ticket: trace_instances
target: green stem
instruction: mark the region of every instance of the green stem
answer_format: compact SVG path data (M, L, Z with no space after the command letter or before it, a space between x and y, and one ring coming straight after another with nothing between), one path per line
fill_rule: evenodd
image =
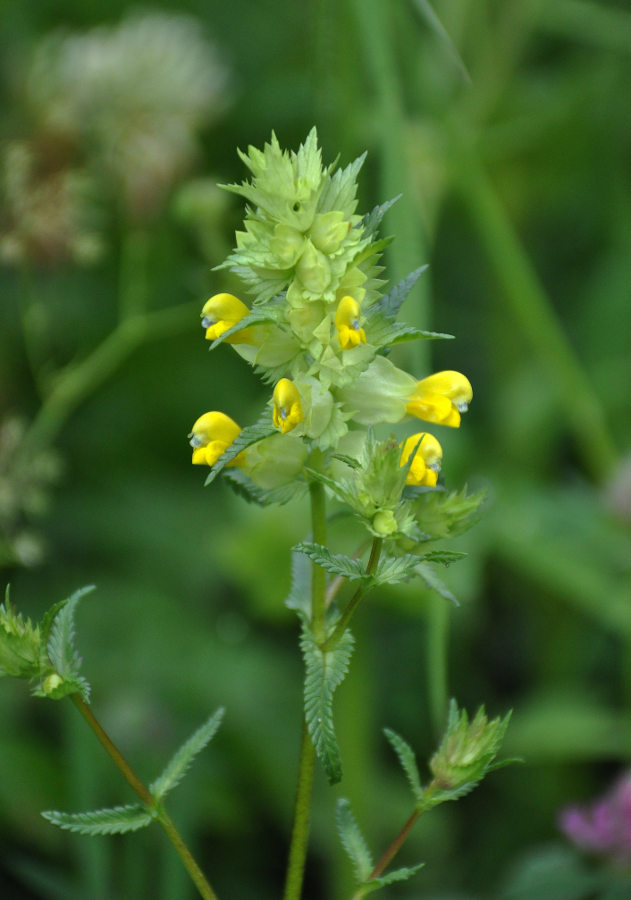
M310 815L316 755L304 718L302 732L297 783L294 807L294 814L286 877L284 900L298 900L301 896L308 845L310 825ZM311 626L316 636L323 637L325 629L326 601L326 572L321 568L312 562L311 601ZM326 545L326 514L324 485L314 480L309 484L311 507L312 539L321 545ZM312 457L312 467L317 468L319 460Z
M332 632L320 645L323 652L327 652L334 648L337 644L346 630L352 617L368 589L363 582L357 589L346 607ZM372 545L370 556L366 571L370 575L376 569L380 556L383 543L383 538L374 538Z
M420 815L421 810L415 809L384 853L369 875L369 879L378 877L382 874L398 852L408 836L412 828Z
M497 194L473 151L456 138L460 145L454 160L454 173L502 289L503 296L522 332L534 348L547 372L551 390L556 390L563 410L585 464L595 481L601 482L615 465L618 454L603 413L602 406L592 387L547 295L528 258Z
M79 694L75 693L69 696L127 782L136 794L145 805L156 812L156 817L179 856L201 896L205 900L217 900L217 896L212 889L171 819L163 808L156 808L153 796L136 774L98 721L90 708Z
M164 309L154 313L135 316L124 320L85 358L79 363L70 365L58 374L53 388L45 399L24 438L25 445L40 446L54 440L68 418L87 396L107 380L133 351L148 339L158 339L189 326L193 303Z

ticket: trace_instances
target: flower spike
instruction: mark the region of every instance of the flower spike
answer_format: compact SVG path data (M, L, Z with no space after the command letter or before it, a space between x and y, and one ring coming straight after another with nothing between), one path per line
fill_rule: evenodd
M249 313L248 307L236 297L228 293L219 293L210 298L204 305L201 312L202 318L201 324L206 331L205 336L207 340L215 340L235 325ZM227 339L229 343L247 343L249 338L248 329L244 329L231 338Z
M459 372L451 371L442 371L429 376L417 382L414 392L406 406L406 411L410 414L426 421L453 427L459 427L461 419L461 414L467 410L473 394L471 385L467 378Z
M299 392L294 383L286 378L282 378L276 385L273 394L273 424L284 434L296 427L303 420L304 415Z
M406 484L417 486L435 486L440 471L443 453L441 445L435 437L428 433L418 433L409 437L402 446L400 466L405 466L408 462L411 454L414 454L406 479Z
M192 463L196 465L213 465L241 432L241 428L229 417L222 412L213 411L206 413L196 420L189 436L189 442L193 448ZM239 457L236 457L229 465L239 464Z
M366 343L366 337L364 329L360 327L359 323L361 310L358 302L352 297L347 295L342 298L337 308L335 320L339 343L342 350L352 349L360 343Z

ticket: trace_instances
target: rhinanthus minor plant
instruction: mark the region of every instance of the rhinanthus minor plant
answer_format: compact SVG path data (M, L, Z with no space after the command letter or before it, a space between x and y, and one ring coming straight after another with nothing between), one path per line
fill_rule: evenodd
M317 760L333 785L344 775L334 716L334 694L347 673L355 641L348 626L364 598L374 588L418 578L446 599L454 598L435 570L463 555L431 544L460 533L473 522L483 497L462 491L448 492L439 481L443 452L434 427L458 428L474 393L468 378L456 370L409 374L390 361L390 349L403 342L451 337L397 322L397 314L424 266L386 291L380 255L389 242L376 233L390 201L363 216L357 214L357 179L364 156L342 169L323 165L315 128L295 153L282 150L275 136L261 149L239 154L251 173L250 180L226 188L247 200L243 231L237 231L235 248L217 269L229 268L243 283L243 295L216 293L202 306L201 323L212 349L227 342L269 386L269 398L256 423L242 424L239 410L208 410L195 421L189 434L193 464L208 468L207 485L220 475L247 500L263 505L282 503L308 491L311 507L311 534L294 547L292 590L286 604L298 614L301 628L300 645L305 664L304 723L284 898L296 900L302 895L314 771ZM139 780L94 717L74 643L73 615L80 593L54 607L38 628L20 619L7 601L0 614L0 673L31 679L37 696L71 697L141 801L134 805L80 814L45 813L55 825L89 834L132 831L156 820L162 825L204 898L217 897L164 809L164 796L180 781L193 758L215 734L223 711L218 711L177 752L160 777L147 788ZM356 874L355 899L414 874L421 866L385 872L421 812L471 791L494 767L509 718L488 720L482 707L472 720L452 700L445 736L429 763L430 780L424 788L412 748L391 729L385 732L406 774L413 796L411 816L375 865L346 799L338 802L337 827ZM327 540L327 502L356 519L366 535L352 556L332 549ZM404 439L380 431L380 426L411 423Z

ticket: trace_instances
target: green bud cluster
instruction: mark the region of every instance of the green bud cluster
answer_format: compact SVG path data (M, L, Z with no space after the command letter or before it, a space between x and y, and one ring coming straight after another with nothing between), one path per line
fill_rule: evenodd
M0 605L0 675L29 679L37 677L40 672L41 641L39 628L16 612L11 605L7 588L5 603Z
M439 791L455 792L459 795L471 789L494 767L493 762L501 746L510 718L510 714L502 718L497 718L489 721L482 706L470 723L466 710L459 711L452 701L447 730L439 748L430 760L429 767L434 778L433 786Z

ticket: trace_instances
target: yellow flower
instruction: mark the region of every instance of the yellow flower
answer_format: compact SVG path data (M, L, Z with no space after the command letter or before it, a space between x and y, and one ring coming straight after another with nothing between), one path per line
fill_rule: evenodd
M205 337L209 340L215 340L249 314L249 308L235 296L228 293L219 293L209 299L202 309L202 326L206 331ZM251 343L251 330L246 328L226 339L230 343Z
M273 424L284 434L296 427L303 420L304 415L299 392L294 383L286 378L282 378L276 385L273 394Z
M241 431L240 427L228 416L220 412L212 411L204 414L195 422L189 437L190 444L193 448L192 463L198 465L207 465L212 466L217 460L234 441ZM240 454L227 465L239 465Z
M366 337L364 329L360 327L359 321L361 311L358 302L352 297L348 295L342 298L337 308L335 319L335 324L337 329L338 339L340 346L343 350L352 349L360 343L366 343Z
M417 382L413 395L406 404L406 412L423 420L457 428L460 424L461 414L466 411L473 394L471 385L467 378L459 372L451 371L442 371L429 376Z
M440 444L434 436L428 433L418 433L409 437L402 446L400 465L405 466L408 462L411 454L414 453L414 455L407 474L406 483L410 485L435 487L441 466L443 452Z

